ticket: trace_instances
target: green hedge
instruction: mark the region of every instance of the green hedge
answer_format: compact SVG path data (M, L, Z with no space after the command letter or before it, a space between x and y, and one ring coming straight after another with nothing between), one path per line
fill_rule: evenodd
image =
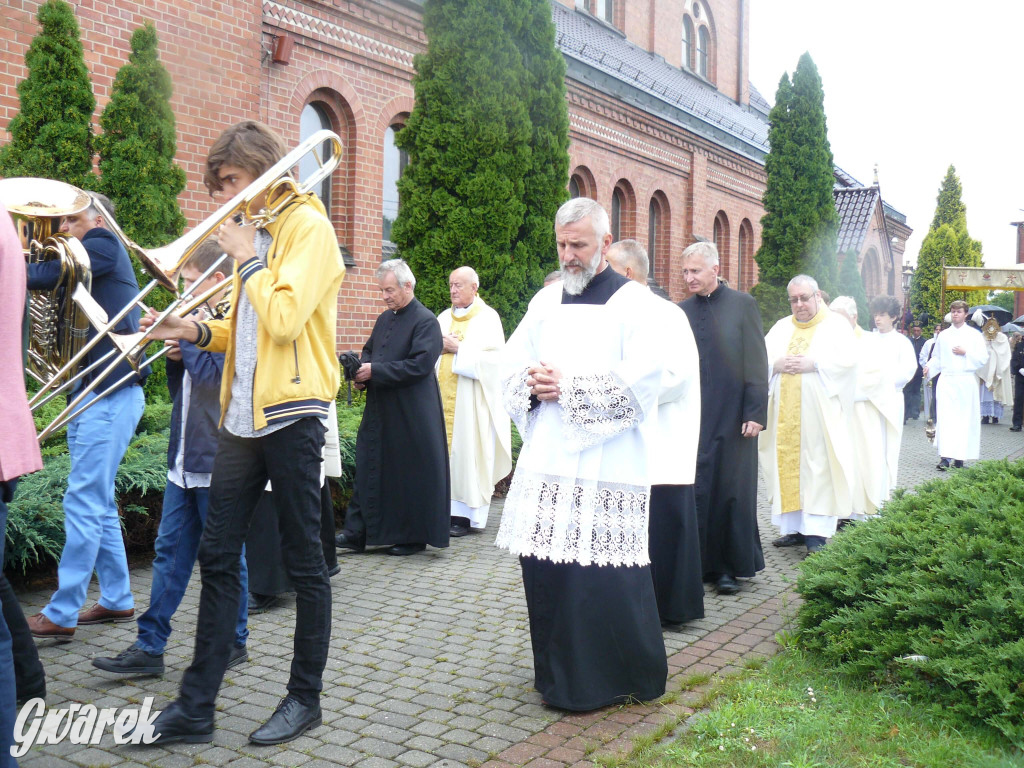
M10 505L6 539L4 568L14 573L26 574L53 571L59 559L65 538L62 500L66 489L70 464L64 431L48 440L44 448L44 470L21 479L15 499ZM128 552L134 554L151 552L158 528L167 471L166 459L171 403L165 399L149 398L137 432L120 465L115 483L115 490ZM343 476L333 487L336 507L344 509L351 495L351 482L355 469L355 440L363 409L363 397L357 396L350 407L341 397L337 405ZM56 414L64 405L59 397L47 410ZM37 425L48 423L52 415L37 414Z
M844 671L878 681L892 681L910 695L938 701L969 720L987 723L1019 746L1024 746L1024 462L983 462L920 487L913 493L898 492L877 520L856 524L834 538L826 550L804 561L797 588L804 600L799 610L800 643Z

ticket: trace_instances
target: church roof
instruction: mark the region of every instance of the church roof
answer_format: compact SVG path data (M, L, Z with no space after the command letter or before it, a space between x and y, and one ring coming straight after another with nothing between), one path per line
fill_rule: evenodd
M838 253L854 252L859 253L863 245L865 237L870 229L873 216L880 197L879 187L875 186L834 188L835 204L840 220L837 242Z
M765 113L767 102L758 94L759 101L749 108L738 104L718 91L715 87L695 74L670 65L660 56L649 52L625 39L621 33L587 13L553 2L552 9L556 32L556 44L566 58L569 76L709 139L720 145L761 162L768 150L768 125Z

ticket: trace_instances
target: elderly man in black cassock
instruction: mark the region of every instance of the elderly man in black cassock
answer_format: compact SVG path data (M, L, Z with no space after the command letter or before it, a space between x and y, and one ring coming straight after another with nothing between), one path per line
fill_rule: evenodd
M680 304L687 316L696 339L700 360L700 387L703 394L696 480L696 498L704 579L714 583L719 594L734 595L741 589L735 577L752 577L765 567L756 517L758 457L757 436L767 422L768 382L768 363L761 320L755 300L749 295L732 289L718 281L719 257L714 243L698 242L685 249L682 260L683 275L693 296Z
M450 491L448 455L443 409L434 365L443 348L442 332L433 314L414 297L415 279L407 264L399 258L382 262L376 273L386 310L379 317L361 355L362 364L354 378L356 388L366 390L366 404L356 443L356 473L353 495L347 511L344 530L335 538L338 548L362 552L366 546L389 545L388 554L403 556L422 551L429 545L440 548L448 547Z

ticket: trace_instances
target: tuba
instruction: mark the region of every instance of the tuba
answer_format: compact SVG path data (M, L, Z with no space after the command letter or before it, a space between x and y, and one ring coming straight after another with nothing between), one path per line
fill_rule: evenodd
M194 297L191 291L178 292L179 275L200 244L209 237L228 219L243 215L259 228L271 223L299 196L307 193L337 168L341 161L343 148L340 138L331 131L322 130L313 134L195 228L167 246L145 250L128 237L98 201L92 201L86 193L83 210L92 202L103 216L107 227L122 243L129 254L137 259L153 279L130 302L110 319L80 284L74 290L72 299L97 332L95 336L66 358L57 374L46 382L30 403L35 409L69 387L100 363L76 371L85 354L101 338L108 335L115 348L101 361L102 367L88 384L77 391L66 407L38 436L40 441L67 425L74 418L136 374L132 373L114 383L106 381L121 361L128 361L136 373L166 354L167 346L147 358L144 353L152 340L152 332L170 315L185 316L203 304L223 287L223 282ZM176 297L148 330L130 334L117 334L112 331L124 316L143 307L143 299L158 285L168 288ZM291 176L292 169L310 153L318 165L309 177L299 183ZM213 274L219 265L215 264L200 277L197 284ZM99 395L83 405L85 398L103 384ZM330 146L330 156L321 157L321 147ZM20 182L41 180L11 179ZM255 203L264 201L258 210Z
M48 290L30 291L28 311L29 337L26 372L41 385L49 382L64 383L72 372L62 371L65 361L76 356L85 342L89 332L89 320L72 299L79 285L87 291L91 288L90 261L87 252L78 240L59 231L62 217L82 212L89 207L91 200L88 194L71 185L47 179L0 179L0 199L7 208L19 237L27 264L55 262L59 265L59 277L56 286Z

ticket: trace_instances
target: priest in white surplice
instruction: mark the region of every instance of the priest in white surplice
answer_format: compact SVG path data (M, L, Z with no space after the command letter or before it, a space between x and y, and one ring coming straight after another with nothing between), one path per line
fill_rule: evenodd
M555 218L555 234L563 280L540 290L504 350L503 400L524 441L502 517L497 544L520 556L535 665L535 686L546 704L563 709L585 711L632 699L651 700L665 692L667 664L648 556L648 441L654 438L666 345L652 323L649 291L608 268L604 256L611 242L607 212L591 199L577 198L562 205Z
M787 288L793 316L780 319L768 333L765 340L770 368L768 422L758 439L759 462L772 506L772 523L780 528L782 536L773 542L776 547L806 544L808 552L817 552L835 532L839 517L847 517L851 509L855 467L850 429L856 372L853 331L845 318L829 310L822 301L816 281L806 274L793 277Z
M443 336L443 352L437 363L437 372L444 409L449 448L451 479L451 537L458 537L486 528L489 508L494 486L512 470L510 421L501 401L499 358L505 342L501 321L496 311L488 306L478 294L479 278L472 268L465 266L452 271L449 280L452 308L443 311L438 318Z
M696 341L687 317L680 307L650 292L647 282L650 266L647 251L635 240L630 239L613 243L606 257L611 268L644 287L649 293L651 322L671 345L666 345L666 362L658 405L658 439L649 445L650 483L649 556L660 618L663 624L678 624L704 617L704 594L700 539L696 505L695 480L701 420L700 366Z
M962 467L964 461L978 459L980 454L980 395L975 372L984 366L989 358L982 333L965 322L968 309L967 302L957 300L952 303L950 309L951 326L940 334L935 344L936 348L924 370L924 379L929 380L940 374L935 397L938 417L935 440L940 459L937 469L946 470L951 466Z

